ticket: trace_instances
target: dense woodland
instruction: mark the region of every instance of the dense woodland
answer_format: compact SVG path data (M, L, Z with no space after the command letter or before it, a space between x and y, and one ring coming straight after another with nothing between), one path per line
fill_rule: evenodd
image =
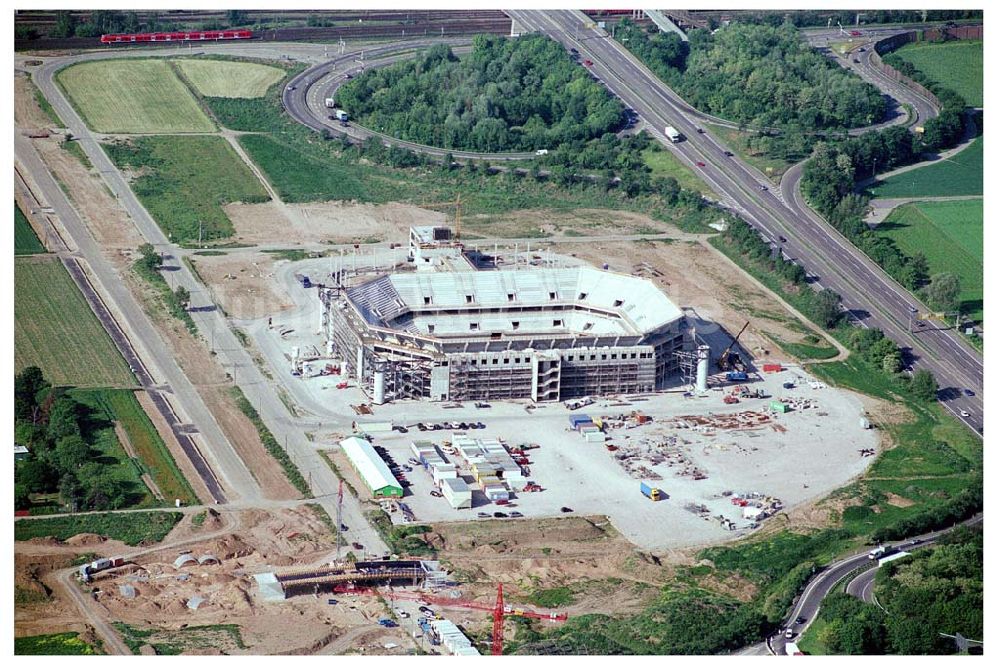
M823 624L817 637L827 652L841 654L951 654L957 651L954 641L941 635L960 633L969 638L983 640L983 532L962 529L947 537L941 545L914 551L910 556L880 569L876 579L875 594L886 611L845 594L833 594L824 601L820 614Z
M882 120L886 102L875 87L861 80L811 48L792 23L778 26L734 23L712 34L704 30L692 30L686 44L675 33L662 33L654 26L640 27L626 19L616 28L616 38L634 53L687 101L703 111L753 127L796 125L806 130L866 126Z
M364 126L407 140L448 148L492 152L550 149L566 142L598 138L619 128L624 122L624 107L575 63L560 44L542 35L529 35L513 39L490 35L475 36L471 54L458 59L447 45L433 46L417 58L383 68L368 70L338 91L337 102Z
M110 425L91 409L60 389L52 388L38 367L28 367L15 377L14 387L15 399L14 418L16 443L27 446L30 452L29 457L16 463L14 495L16 509L27 509L31 504L29 494L57 493L61 504L73 510L92 510L115 509L133 504L142 497L142 489L109 473L116 460L103 460L92 445L96 432Z

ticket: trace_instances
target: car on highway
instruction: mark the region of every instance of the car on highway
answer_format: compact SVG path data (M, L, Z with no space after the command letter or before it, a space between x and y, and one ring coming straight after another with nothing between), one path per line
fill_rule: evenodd
M702 128L699 127L695 129L698 134L704 134L705 132L706 131Z
M350 80L348 79L353 79L353 75L348 73L349 74L345 74L344 78Z
M796 632L790 627L788 629L787 627L784 633L784 637L786 640L790 640L796 636Z
M707 165L703 162L699 161L697 163L696 161L696 166L703 168Z
M583 63L585 66L589 67L593 66L594 63L590 60L589 59L585 59Z
M787 242L787 238L783 236L779 235L778 238L781 243L785 243Z
M761 191L768 191L768 187L766 185L760 184L759 183L758 188Z
M806 619L804 616L798 616L795 621L796 624L801 624L805 623Z
M854 58L853 61L853 63L858 64L860 64L860 60L858 58Z
M968 388L963 389L963 391L965 395L970 397L975 396L975 392Z
M960 410L960 415L964 418L968 418L971 416L969 412L965 410Z
M733 153L731 151L727 150L723 152L724 156L728 157L732 157L733 155Z

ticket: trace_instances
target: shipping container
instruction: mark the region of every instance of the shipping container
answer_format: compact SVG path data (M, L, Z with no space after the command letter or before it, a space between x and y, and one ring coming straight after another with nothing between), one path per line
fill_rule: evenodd
M789 406L786 404L779 401L772 401L770 404L771 411L779 413L787 413L789 410Z
M783 366L780 364L763 364L763 372L779 372L783 371Z

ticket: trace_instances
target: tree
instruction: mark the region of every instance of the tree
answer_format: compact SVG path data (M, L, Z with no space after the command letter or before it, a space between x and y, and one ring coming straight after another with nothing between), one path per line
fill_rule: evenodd
M824 289L817 293L814 299L813 306L814 313L824 327L830 329L834 328L839 321L841 316L840 305L841 298L839 294L829 289Z
M75 32L77 23L76 19L72 12L68 11L58 11L56 17L56 21L55 25L49 34L51 37L60 38L65 38L73 36Z
M90 459L90 447L80 435L69 435L58 440L55 449L56 457L56 461L61 470L65 472L70 472L77 469Z
M80 436L80 428L78 423L77 404L73 399L64 396L58 398L54 401L50 410L47 430L47 434L50 440L56 441L72 435Z
M230 27L235 27L243 25L247 23L247 15L245 11L239 10L227 10L227 21Z
M897 374L901 370L902 364L901 354L897 351L884 355L882 362L882 369L886 374L893 375Z
M60 478L58 486L58 493L61 502L73 511L77 511L82 497L83 491L77 478L74 473L66 473Z
M30 493L26 485L19 483L15 483L14 490L14 501L15 509L20 510L24 510L29 508L31 504Z
M938 273L932 277L930 283L922 291L924 298L932 308L941 311L952 311L958 308L961 289L960 280L954 273Z
M163 261L162 256L157 252L152 244L145 243L139 246L138 250L141 256L140 261L145 268L150 271L155 271L162 265Z
M30 492L37 493L47 492L52 490L57 480L51 467L39 459L32 458L18 462L15 473L16 482L24 485Z
M930 402L936 399L938 388L938 384L933 374L929 370L921 369L914 372L909 385L909 391L916 399Z
M37 366L29 366L15 376L14 388L15 398L15 420L34 421L37 413L38 395L41 390L49 387L49 383L44 379L42 371Z
M181 308L186 310L190 304L191 294L183 285L179 285L175 290L174 295L178 304Z

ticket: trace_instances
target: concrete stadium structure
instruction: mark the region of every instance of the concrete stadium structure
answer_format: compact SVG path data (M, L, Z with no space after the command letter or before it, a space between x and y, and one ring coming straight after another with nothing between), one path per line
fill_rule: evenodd
M576 397L645 392L663 388L680 367L677 354L691 338L685 335L686 321L682 311L648 280L587 266L499 268L494 258L467 252L447 234L429 232L411 234L411 260L416 262L417 271L395 272L352 286L327 291L325 324L328 338L353 375L377 404L400 398L450 400L530 399L537 402L557 401Z

